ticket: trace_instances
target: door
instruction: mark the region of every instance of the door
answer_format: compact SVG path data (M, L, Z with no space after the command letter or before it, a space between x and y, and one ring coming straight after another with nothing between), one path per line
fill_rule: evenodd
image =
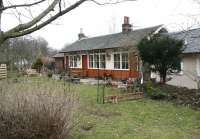
M83 77L86 77L87 75L88 64L87 59L87 55L82 55L82 67L83 73Z
M63 61L64 69L66 69L67 70L69 66L68 63L68 56L64 56L64 63Z

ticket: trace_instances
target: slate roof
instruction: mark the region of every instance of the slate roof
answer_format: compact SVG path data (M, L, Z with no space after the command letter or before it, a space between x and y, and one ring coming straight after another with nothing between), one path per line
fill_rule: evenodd
M160 25L158 26L135 30L128 33L119 33L102 36L90 38L79 40L70 45L64 50L61 52L73 52L77 51L94 50L112 48L116 48L132 46L136 46L139 42L140 40L156 31L157 30L163 26Z
M186 54L191 53L200 53L200 28L196 28L198 29L194 29L186 31L179 32L173 33L168 33L168 35L173 37L174 38L183 40L185 43L185 48L183 52L184 53Z
M54 58L60 58L64 57L64 53L57 53L57 54L52 57Z

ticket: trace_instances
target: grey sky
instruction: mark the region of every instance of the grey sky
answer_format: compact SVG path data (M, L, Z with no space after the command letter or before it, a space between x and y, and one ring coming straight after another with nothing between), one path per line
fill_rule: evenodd
M49 42L49 46L58 49L62 48L65 44L74 42L78 39L77 35L79 32L80 28L83 28L83 32L90 37L102 35L119 32L121 31L121 25L123 21L123 16L130 16L130 21L133 25L133 29L141 28L150 26L154 26L159 24L163 24L171 31L175 31L183 29L187 29L189 27L193 28L198 27L200 20L199 13L200 15L200 5L196 4L193 0L138 0L135 2L127 2L115 5L100 6L90 2L85 3L76 9L65 15L54 22L53 24L49 25L41 30L36 32L31 35L36 36L40 36L45 38ZM12 26L16 21L13 16L5 15L4 17L6 22L2 23L4 29L12 27Z

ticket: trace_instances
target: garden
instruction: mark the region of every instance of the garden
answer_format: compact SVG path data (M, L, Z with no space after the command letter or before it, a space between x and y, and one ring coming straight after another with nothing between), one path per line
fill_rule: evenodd
M200 139L200 111L193 109L188 105L182 105L164 100L153 100L146 96L142 99L122 101L115 104L111 103L99 104L97 102L97 90L98 86L94 85L68 83L61 80L59 81L53 80L49 78L39 77L21 77L16 80L9 79L5 82L1 81L1 108L1 133L1 137L7 133L11 134L13 139L21 137L33 139L38 138L59 138L82 139L120 139L118 138L128 139L132 138L141 139L151 138L158 139ZM34 119L34 114L37 114L37 120ZM10 121L9 127L5 127L6 123L9 123ZM14 125L19 125L17 130ZM8 93L6 96L5 91Z

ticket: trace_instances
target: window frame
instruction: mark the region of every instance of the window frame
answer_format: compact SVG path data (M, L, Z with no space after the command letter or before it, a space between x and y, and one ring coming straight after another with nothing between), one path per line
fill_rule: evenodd
M80 55L69 55L69 62L68 60L69 64L68 64L70 68L81 68L82 66L82 56ZM72 57L72 58L71 59L71 57ZM78 58L79 57L81 58ZM78 59L79 59L79 60L78 61ZM71 60L72 60L72 61L71 62ZM76 60L76 61L75 62L75 60ZM76 66L75 67L75 65L76 65Z
M129 59L128 61L129 57L128 53L121 53L121 68L123 69L129 69ZM127 54L127 58L123 60L123 54ZM123 68L123 64L125 64L125 68ZM127 64L127 65L126 66L126 64ZM128 68L126 68L126 67L127 67Z
M197 76L200 77L200 58L196 58L196 68Z
M106 54L100 54L99 57L99 67L103 69L107 68L106 67ZM103 60L101 59L102 57L103 55Z
M92 68L94 67L94 55L89 54L88 57L88 68ZM92 61L91 61L90 57L91 58L92 55ZM91 66L92 64L92 67Z
M121 69L121 63L122 65L121 57L121 53L114 53L113 56L113 65L114 63L113 68L116 69ZM115 55L119 55L119 59L116 61L115 59ZM116 66L120 68L116 68L115 63L119 64L120 65Z
M184 74L183 70L184 66L183 60L181 60L180 63L180 70L179 74L182 75Z
M130 70L129 65L129 53L127 51L123 51L121 52L114 52L113 55L113 69L116 70ZM123 63L122 58L122 54L127 54L127 62L128 66L127 64L127 69L123 69L122 66ZM120 68L115 68L115 54L119 54L120 56L120 62L119 60L120 64ZM117 62L118 62L118 61L117 60Z
M88 54L88 69L106 69L106 54L104 53L91 53L93 54ZM101 59L101 55L104 55L105 59L104 64L105 62L105 67L101 67L101 61L102 63ZM97 60L98 58L98 61L95 60L95 56L98 56ZM90 58L92 55L92 60L94 61L91 62ZM95 61L96 63L97 61L96 65L97 64L95 67ZM90 66L93 65L93 67Z

